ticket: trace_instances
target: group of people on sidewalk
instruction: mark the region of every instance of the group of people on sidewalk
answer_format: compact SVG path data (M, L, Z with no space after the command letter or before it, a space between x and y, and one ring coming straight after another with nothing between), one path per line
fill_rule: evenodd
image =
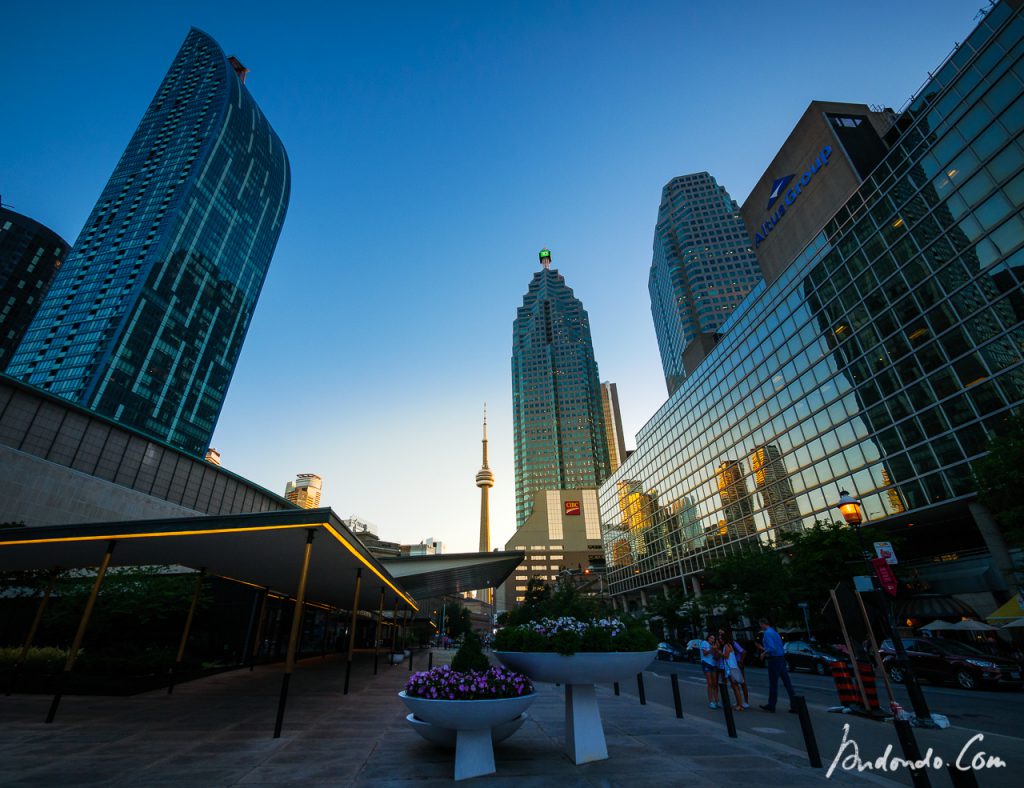
M700 643L701 665L706 679L709 708L716 709L730 703L729 693L730 688L735 698L734 711L742 711L750 708L744 665L748 652L736 640L730 628L723 628L716 633L708 632ZM759 622L762 633L761 641L757 644L761 659L768 669L769 683L769 702L760 706L763 711L774 712L777 703L778 683L781 679L790 699L790 713L796 713L791 703L795 694L784 656L782 639L767 619L762 618ZM721 697L723 687L725 698Z

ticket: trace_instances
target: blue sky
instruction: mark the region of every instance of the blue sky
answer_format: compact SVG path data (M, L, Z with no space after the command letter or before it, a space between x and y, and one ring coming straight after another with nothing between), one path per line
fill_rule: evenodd
M473 481L479 462L480 410L488 402L496 486L492 492L492 545L501 546L514 530L510 357L512 321L544 245L589 313L601 377L618 383L626 434L632 436L666 397L646 292L653 228L662 184L676 175L708 169L741 203L811 99L854 101L900 107L971 28L980 3L928 0L842 2L424 3L27 2L7 0L0 29L0 192L5 203L74 240L191 24L203 29L252 70L247 84L290 152L293 181L288 217L214 439L227 467L278 492L299 471L324 476L324 503L377 524L383 538L408 542L438 536L450 551L475 549L479 500Z

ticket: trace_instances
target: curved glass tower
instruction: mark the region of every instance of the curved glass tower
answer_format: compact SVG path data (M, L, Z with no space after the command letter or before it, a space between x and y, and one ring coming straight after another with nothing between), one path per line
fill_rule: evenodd
M737 205L725 190L707 171L673 178L663 189L653 245L653 255L649 278L652 314L669 394L675 393L689 373L688 367L699 361L716 340L717 333L731 312L762 277ZM694 344L690 354L686 352L697 339L704 343L703 349Z
M244 85L246 70L235 58L228 58L210 35L191 29L8 368L8 373L201 457L209 443L284 220L289 195L290 173L285 148Z
M535 493L540 491L597 487L609 474L609 456L604 427L601 388L586 311L557 271L550 268L551 256L546 248L539 254L543 269L535 274L514 322L512 363L515 452L517 528L522 526L530 515Z

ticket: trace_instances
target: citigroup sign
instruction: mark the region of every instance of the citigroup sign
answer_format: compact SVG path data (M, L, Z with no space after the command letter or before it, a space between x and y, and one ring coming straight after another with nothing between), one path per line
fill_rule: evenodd
M781 199L776 209L761 226L755 236L755 249L759 246L784 216L788 207L792 206L799 198L804 188L808 186L820 169L827 167L832 153L831 145L826 145L817 156L799 180L792 187L788 188L797 176L792 174L776 179L773 183L766 209L770 210Z

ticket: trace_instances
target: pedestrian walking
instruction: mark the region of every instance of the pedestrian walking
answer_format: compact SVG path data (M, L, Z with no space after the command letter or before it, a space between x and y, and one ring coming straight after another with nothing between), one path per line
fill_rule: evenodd
M715 653L717 642L715 636L709 633L700 643L701 665L706 681L707 696L709 708L714 709L719 708L718 672L717 659Z
M778 693L778 682L780 677L789 696L790 704L790 713L796 713L793 703L795 692L788 672L788 668L785 660L782 639L766 618L760 618L759 623L763 634L761 647L762 655L768 669L769 679L769 694L768 703L760 706L762 710L775 713Z

